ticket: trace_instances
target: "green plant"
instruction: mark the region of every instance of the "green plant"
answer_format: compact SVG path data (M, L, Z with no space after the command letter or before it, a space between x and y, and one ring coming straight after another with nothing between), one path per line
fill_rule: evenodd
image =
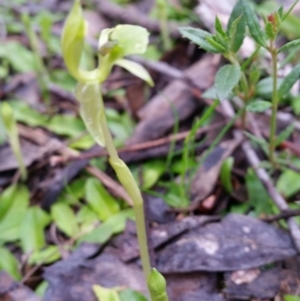
M142 196L137 184L132 174L127 166L119 157L116 149L107 123L101 89L101 84L106 80L110 73L113 66L118 65L147 82L149 85L153 85L153 81L147 71L140 65L134 62L122 58L131 54L140 54L145 52L148 44L148 34L147 30L139 26L127 25L119 25L113 28L104 29L100 34L98 46L98 67L91 71L87 71L80 68L80 61L83 48L86 29L87 25L83 17L80 1L76 0L68 17L65 23L62 38L62 52L65 63L70 73L78 82L76 89L75 94L80 103L80 112L83 119L88 130L96 142L101 146L105 147L109 155L109 161L116 173L119 180L122 184L133 201L133 205L136 219L138 241L140 250L142 265L146 282L151 274L151 266L148 251L143 202Z
M268 156L274 168L275 166L275 159L274 154L276 146L276 134L277 112L279 102L290 90L293 85L300 77L300 65L295 66L293 70L280 82L278 80L278 62L277 57L279 53L299 46L300 40L291 41L280 48L276 47L276 38L280 30L282 22L285 20L299 0L296 0L291 7L285 14L283 11L283 7L263 18L264 22L264 27L261 26L251 3L247 0L239 0L234 7L229 20L226 30L224 30L220 20L216 16L215 25L215 29L216 33L214 35L200 29L185 27L180 28L181 34L208 52L222 54L230 63L220 68L215 77L215 86L216 97L221 101L226 98L232 98L232 96L237 96L245 102L244 111L242 115L243 126L246 126L246 109L255 112L262 112L271 106L272 112L270 125L269 146ZM272 90L271 103L259 99L259 81L261 74L256 62L261 47L270 53L272 60L272 68L271 81ZM246 60L242 62L238 55L238 52L243 43L246 33L247 26L253 39L256 43L257 47L253 54Z
M24 182L27 178L27 172L23 159L21 149L18 132L17 125L15 120L13 111L10 105L6 102L4 102L1 107L1 115L4 125L6 129L10 144L13 152L18 163L21 176L21 177Z

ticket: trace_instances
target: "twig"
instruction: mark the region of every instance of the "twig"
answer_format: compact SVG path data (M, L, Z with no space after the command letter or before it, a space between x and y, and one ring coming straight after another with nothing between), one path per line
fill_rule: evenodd
M296 209L298 210L285 210L280 213L280 214L268 216L266 217L264 217L260 218L264 221L268 222L272 222L277 221L281 219L286 219L292 217L299 216L300 214L300 209Z
M140 151L157 147L170 143L174 141L178 142L183 140L189 135L190 131L186 131L174 134L155 140L149 141L128 146L124 147L125 148L118 149L118 153L123 153L136 151ZM107 156L107 152L102 149L100 151L93 153L89 153L83 154L76 156L69 156L63 157L55 156L52 161L53 165L64 163L71 161L96 158L96 157ZM203 127L196 132L197 136L208 132L216 129L224 125L225 122L222 121L209 126Z

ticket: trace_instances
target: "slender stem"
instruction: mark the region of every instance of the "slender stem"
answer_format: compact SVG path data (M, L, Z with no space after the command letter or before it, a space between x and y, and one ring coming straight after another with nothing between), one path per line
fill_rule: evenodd
M143 269L145 277L146 282L151 272L151 267L149 255L148 246L147 235L145 225L145 218L143 202L139 204L134 206L134 210L136 219L136 224L137 234L139 245L142 264Z
M277 84L277 50L271 45L272 66L273 68L272 72L273 82L272 104L272 112L270 126L269 150L269 159L273 166L275 165L274 156L276 137L276 122L278 105Z
M104 112L102 117L101 115L101 126L103 133L106 147L110 157L110 163L116 173L119 180L131 198L133 203L136 222L137 236L140 250L140 254L146 282L151 272L151 267L148 249L147 234L145 224L145 217L144 212L143 199L141 193L135 180L131 172L127 166L119 157L116 149L114 145L112 137L108 127L106 118Z
M100 125L102 129L105 142L105 145L111 159L114 160L118 160L119 158L117 151L114 145L112 137L110 131L108 127L106 116L104 111L103 110L103 114L100 118Z
M242 118L242 126L244 130L246 127L246 110L246 106L249 100L249 87L248 82L246 78L245 74L242 70L241 82L244 92L244 99L243 97L244 103L244 107L242 113L241 120Z

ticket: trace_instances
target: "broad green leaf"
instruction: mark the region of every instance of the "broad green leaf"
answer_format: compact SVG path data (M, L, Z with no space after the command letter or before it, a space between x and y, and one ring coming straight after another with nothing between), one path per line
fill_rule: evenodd
M51 246L46 246L45 248L41 250L35 251L30 255L29 259L29 263L32 264L49 264L54 262L58 260L61 256L59 249L59 247L55 245L49 245Z
M300 191L300 174L292 170L288 169L283 172L282 173L278 179L276 186L279 192L281 193L287 198L291 197L299 191ZM300 161L296 159L293 163L297 166L299 167L300 165Z
M99 219L97 215L91 208L87 206L83 206L78 212L76 216L77 223L81 225L80 226L81 231L85 229L85 228L89 228L92 225L99 221Z
M133 210L132 209L128 209L120 212L112 216L105 221L98 227L94 230L80 238L79 242L85 241L83 242L100 243L102 244L108 241L111 237L112 236L121 232L124 231L126 225L126 221L129 217L131 220L134 216Z
M294 124L291 124L277 136L275 143L276 146L280 145L283 141L287 140L289 136L293 133L294 128Z
M273 81L272 77L268 77L259 81L256 86L256 91L257 95L265 99L270 99L271 101L272 95L273 85ZM278 86L279 86L282 84L283 80L282 78L277 78Z
M34 127L41 126L45 127L48 121L48 117L47 116L40 113L36 110L32 108L23 101L10 101L10 103L14 111L14 115L16 120L18 121Z
M284 301L300 301L300 297L295 295L296 296L292 295L285 295L284 297Z
M300 39L296 39L296 40L291 41L282 46L278 51L278 53L286 51L296 47L300 46Z
M39 297L43 299L45 295L45 293L49 285L49 283L48 282L44 280L45 281L43 281L39 284L35 290L35 294L39 296Z
M213 36L209 33L200 29L188 27L180 27L179 30L183 37L187 38L197 45L201 48L203 48L205 51L213 53L219 53L221 52L212 46L207 42L207 38L212 38Z
M159 179L163 174L165 171L165 162L161 160L152 160L143 164L143 189L150 189Z
M13 277L16 281L21 280L21 276L22 277L19 271L19 264L17 260L13 254L6 248L4 247L0 247L0 270L4 270L9 273L11 277Z
M46 126L50 131L58 135L67 136L73 138L77 137L85 131L85 127L84 124L81 119L75 116L71 115L63 114L65 115L56 114L53 118L52 117Z
M11 202L9 208L5 214L2 218L0 224L0 243L12 242L20 238L20 228L23 218L26 213L29 202L29 198L30 194L26 186L22 185L16 185L16 193L13 194Z
M286 94L287 94L300 77L300 63L293 68L293 69L283 80L279 87L278 92L278 98L280 99Z
M0 196L0 220L5 216L10 207L13 203L16 196L17 191L18 187L17 185L11 185L3 191L2 192Z
M274 213L272 211L272 201L263 185L256 175L253 169L249 168L246 175L246 184L248 195L248 200L253 207L254 207L255 212L258 217L262 215L270 214Z
M70 206L64 203L57 203L51 206L51 215L55 223L60 230L70 237L74 236L75 235L79 232L79 228L76 219L75 215L73 211L70 207Z
M220 176L221 182L227 193L231 194L233 190L231 177L232 175L232 170L234 162L234 158L232 157L228 157L223 163L220 172Z
M24 253L29 253L33 251L37 251L45 246L45 241L44 230L46 226L50 223L50 218L48 214L39 207L34 206L28 209L27 210L25 215L21 222L20 233L20 237L21 241L22 249Z
M227 29L227 34L230 38L230 43L231 47L230 47L233 52L237 52L240 48L243 43L244 37L245 37L246 27L246 22L243 11L243 5L242 0L239 0L235 5L232 11L228 22Z
M17 42L12 41L12 42L5 43L1 43L0 48L0 58L3 59L7 59L14 70L18 72L22 72L36 71L36 61L33 53L27 49L21 44Z
M248 27L252 37L260 46L264 47L268 46L266 44L266 36L262 29L253 7L249 0L242 0L243 6L243 10Z
M271 107L273 105L268 101L259 100L255 100L246 106L246 110L252 112L257 113L261 113L265 111Z
M228 96L239 82L241 75L241 71L239 66L237 65L233 65L229 64L231 65L225 65L219 69L215 77L215 83L214 83L216 90L217 97L218 97L220 101L221 101L228 97Z
M97 213L99 218L104 221L108 219L108 218L112 216L120 210L119 202L109 194L98 180L94 178L89 178L86 182L85 190L86 192L86 200L93 210Z
M116 290L112 288L105 288L99 285L93 285L93 290L98 300L99 301L120 301L119 295L118 294Z
M131 61L124 59L120 59L115 62L116 65L120 66L141 79L147 82L150 86L154 86L154 83L150 75L146 69L141 65L132 61Z
M101 123L105 117L104 106L101 93L99 83L85 84L79 83L76 88L75 94L77 98L80 102L80 113L83 120L87 129L96 142L101 146L105 146L105 141L102 128Z
M128 289L127 289L120 292L119 295L121 301L146 301L148 300L144 295L139 292Z

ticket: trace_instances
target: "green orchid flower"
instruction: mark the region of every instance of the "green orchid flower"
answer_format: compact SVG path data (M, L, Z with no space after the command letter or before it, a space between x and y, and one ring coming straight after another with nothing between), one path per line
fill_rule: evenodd
M108 77L114 65L120 66L136 76L144 80L151 86L153 86L153 82L147 70L141 65L123 58L126 56L134 54L141 54L145 52L148 44L149 34L145 28L139 26L129 25L119 25L115 27L102 30L99 38L98 47L98 65L94 70L90 71L84 70L80 68L80 62L84 45L87 24L83 17L79 0L76 0L65 24L62 36L62 49L64 61L70 73L78 82L75 92L76 97L80 104L80 113L90 134L99 145L105 147L109 156L109 162L115 171L118 178L132 200L136 220L138 243L139 241L141 260L146 281L151 273L151 266L149 256L142 195L134 178L130 170L125 163L119 157L110 132L108 126L105 113L105 109L102 97L101 85ZM161 281L162 275L158 280L157 273L150 279L150 283L155 282L151 287L151 295L156 296L151 300L156 301L156 300L167 301L165 286L157 285L158 281Z
M88 83L95 82L101 83L106 80L114 65L119 65L131 73L147 82L150 86L154 86L150 75L144 67L132 61L123 58L128 55L139 54L144 53L147 49L149 33L145 28L133 25L119 25L115 27L102 30L99 38L98 47L98 67L91 71L84 70L80 68L80 63L83 50L88 25L83 16L80 0L76 0L68 17L65 23L62 35L62 50L63 56L66 66L73 77L80 82Z

